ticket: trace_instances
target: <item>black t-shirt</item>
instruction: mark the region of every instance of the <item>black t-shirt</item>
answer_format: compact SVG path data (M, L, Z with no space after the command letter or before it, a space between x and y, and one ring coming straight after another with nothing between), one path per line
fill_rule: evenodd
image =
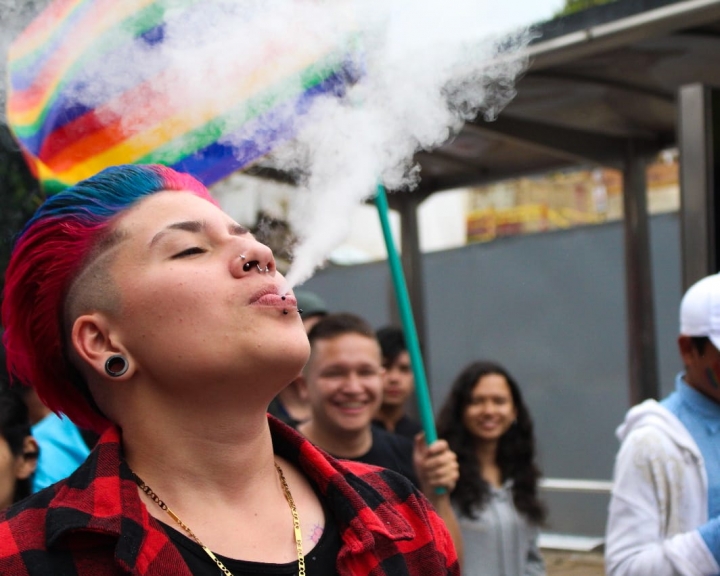
M393 433L407 437L412 440L418 433L423 431L421 424L405 415L397 422ZM384 422L380 420L373 420L373 424L387 431Z
M305 554L306 573L313 576L336 576L337 572L335 566L341 543L338 527L331 514L325 513L325 525L323 533L315 547ZM193 576L222 576L222 572L215 563L199 545L187 536L169 525L162 523L166 532L182 556ZM264 563L232 559L216 554L217 557L234 576L293 576L298 574L298 560L284 564Z
M405 437L390 433L379 427L372 426L372 446L367 453L359 457L346 459L382 467L398 472L410 480L419 489L419 482L414 469L413 460L413 442Z

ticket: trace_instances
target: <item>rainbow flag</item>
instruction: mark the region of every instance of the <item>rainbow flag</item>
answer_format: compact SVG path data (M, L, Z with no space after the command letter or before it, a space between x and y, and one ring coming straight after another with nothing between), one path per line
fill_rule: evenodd
M160 163L192 174L208 185L257 161L278 144L293 137L293 123L319 95L341 94L346 86L357 79L359 67L353 56L358 34L350 23L330 40L299 43L288 37L267 38L257 48L262 57L251 65L233 66L227 55L219 54L200 64L199 68L218 66L218 74L203 74L201 83L186 62L171 58L138 59L138 54L151 54L165 43L169 16L175 21L197 17L213 3L206 0L175 0L171 3L152 0L55 0L28 26L9 48L8 122L33 172L50 194L112 165L126 163ZM255 26L250 14L247 26Z

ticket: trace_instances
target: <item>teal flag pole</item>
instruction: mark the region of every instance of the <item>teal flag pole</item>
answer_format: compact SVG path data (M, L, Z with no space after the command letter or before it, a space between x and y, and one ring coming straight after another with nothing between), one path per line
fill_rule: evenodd
M382 184L378 184L375 198L388 255L388 261L404 334L413 372L420 419L427 443L430 444L437 440L437 435L432 407L422 355L406 283L399 255L393 238L388 216L389 208L385 189Z

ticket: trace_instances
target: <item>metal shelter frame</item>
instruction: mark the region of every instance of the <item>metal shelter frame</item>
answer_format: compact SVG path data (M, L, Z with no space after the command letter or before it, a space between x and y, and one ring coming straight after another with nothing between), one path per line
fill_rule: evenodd
M666 148L680 148L681 221L683 288L706 275L718 271L720 254L717 227L716 181L720 180L720 93L712 87L720 85L720 0L622 0L538 25L539 38L528 48L529 68L517 84L517 96L493 123L480 119L466 125L453 140L436 151L418 153L422 179L419 189L410 194L390 194L390 205L401 213L403 262L421 341L424 335L422 270L417 211L423 200L438 191L589 164L613 167L622 170L630 404L659 396L658 368L648 221L646 169L649 160Z

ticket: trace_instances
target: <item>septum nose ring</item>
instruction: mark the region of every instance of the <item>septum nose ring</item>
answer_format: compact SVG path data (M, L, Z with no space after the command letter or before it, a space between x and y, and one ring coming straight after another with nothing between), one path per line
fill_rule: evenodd
M263 269L260 265L258 260L253 260L244 263L243 268L244 272L248 272L254 267L256 267L260 273L269 273L270 271L269 265ZM244 260L247 258L242 254L240 259Z

